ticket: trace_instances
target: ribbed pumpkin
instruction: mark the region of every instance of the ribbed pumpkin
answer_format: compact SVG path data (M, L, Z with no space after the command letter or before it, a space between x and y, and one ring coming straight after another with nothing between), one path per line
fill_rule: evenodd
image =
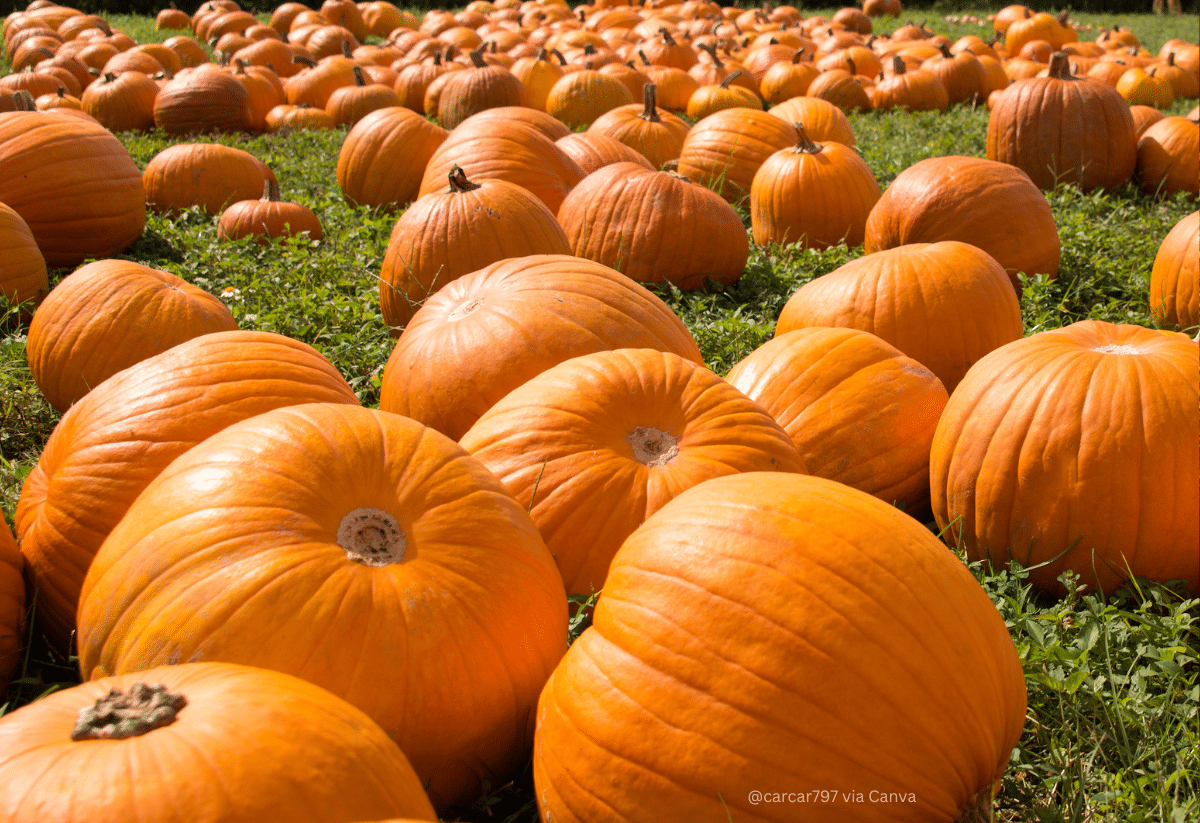
M678 171L693 181L712 188L729 202L736 203L749 194L755 173L766 159L776 152L796 144L797 136L792 124L765 112L743 109L719 111L696 123L687 134L680 152Z
M408 418L355 406L321 403L277 409L231 425L173 462L143 492L103 545L88 574L79 604L80 669L88 674L125 673L181 660L234 662L295 674L328 690L363 710L401 746L438 809L471 801L487 781L497 786L528 758L537 694L566 648L567 608L560 576L531 519L493 475L453 441Z
M10 823L127 823L172 823L183 815L194 823L252 823L272 819L318 823L404 815L427 821L437 818L405 754L363 712L315 685L284 674L225 663L187 663L87 682L51 695L0 718L0 815Z
M39 304L50 290L46 263L27 224L19 214L0 201L0 258L4 261L0 269L0 294L13 305L27 303Z
M1168 117L1149 126L1138 141L1134 178L1142 189L1151 193L1171 194L1177 192L1187 192L1194 201L1200 192L1200 122L1182 117Z
M483 413L515 388L554 365L580 355L617 348L651 348L674 353L699 364L703 362L695 343L680 319L655 295L607 266L565 255L539 255L500 262L453 281L426 301L409 322L389 358L381 381L380 408L416 419L456 439L461 437Z
M651 83L645 86L643 104L622 106L611 110L597 118L588 129L589 133L603 134L614 138L636 150L648 159L655 169L661 169L667 161L678 159L683 142L690 128L686 121L656 106L656 86Z
M326 109L337 125L354 126L365 117L377 110L401 106L401 100L391 86L373 82L369 83L361 67L355 65L352 71L355 83L334 89L326 103Z
M805 96L830 102L846 113L869 111L873 108L870 97L850 72L840 69L832 69L821 73L809 86Z
M790 125L797 122L803 123L810 139L818 142L835 141L851 147L856 147L856 139L851 125L845 114L835 105L826 100L813 97L796 97L771 108L768 113L782 120Z
M0 514L0 688L6 687L8 679L17 669L25 640L24 629L26 598L23 572L24 558L21 554L6 520Z
M109 257L125 249L142 234L145 223L146 196L138 168L123 145L108 130L91 120L65 113L13 111L0 114L0 201L19 214L28 226L47 264L53 267L79 265L86 257Z
M425 165L436 150L445 140L448 134L444 129L404 107L390 107L375 111L363 118L350 130L342 144L337 161L337 180L344 197L350 204L392 210L404 207L416 197Z
M618 162L631 162L650 170L654 168L645 156L633 148L608 135L588 132L570 134L556 140L556 145L578 164L585 174L590 174L607 165Z
M981 249L955 240L924 244L909 244L856 259L798 289L785 305L776 326L775 337L796 329L818 326L856 328L876 335L933 371L951 394L970 366L993 349L1022 337L1023 329L1019 303L1005 270Z
M1177 222L1161 243L1153 264L1150 286L1150 312L1161 327L1168 329L1180 328L1191 333L1200 325L1200 212L1194 212Z
M1200 345L1181 334L1084 320L1062 329L1039 333L1004 346L978 362L954 392L937 429L930 463L933 513L949 544L962 543L971 559L1003 565L1012 559L1030 567L1030 581L1040 589L1062 593L1058 575L1072 569L1088 587L1112 593L1130 574L1164 580L1185 579L1193 596L1200 587L1200 457L1195 446L1200 435L1200 373L1197 369Z
M963 564L920 523L871 496L828 479L783 473L746 473L710 480L682 493L652 516L625 542L614 559L591 626L583 632L555 671L539 699L533 769L535 792L543 821L795 821L834 823L856 820L944 822L991 819L992 796L1021 733L1026 707L1025 681L1018 655L996 608ZM748 786L769 796L809 797L809 803L755 802Z
M864 251L868 254L908 244L955 240L972 244L988 253L1005 268L1019 296L1023 288L1017 273L1057 275L1062 248L1048 200L1023 170L1007 164L975 157L948 156L924 159L901 171L873 208L866 222Z
M148 76L138 71L126 71L119 74L106 73L98 80L87 87L80 100L82 110L93 117L110 131L150 131L155 127L154 106L159 90L157 84Z
M393 328L406 324L420 303L453 280L506 258L540 254L570 254L570 243L552 212L528 190L501 179L469 180L457 165L448 176L448 189L421 197L397 220L390 235L379 279L380 305L384 322Z
M807 328L784 333L759 347L731 370L726 379L771 414L790 436L810 474L835 480L891 503L903 500L908 513L929 497L929 454L934 431L948 397L945 387L930 370L873 334L847 328Z
M418 197L444 190L449 172L455 166L461 167L469 179L475 182L492 179L504 180L526 188L543 202L552 213L557 213L563 199L585 176L582 170L548 138L535 127L521 121L501 122L491 120L469 121L457 127L433 154L426 165Z
M213 295L170 273L125 260L102 260L85 265L60 282L39 306L30 325L25 349L32 376L49 403L61 413L115 373L199 335L238 328L230 311Z
M861 245L868 215L880 197L880 189L872 172L855 150L835 141L815 142L808 137L803 124L796 123L797 140L794 146L777 152L766 159L755 174L751 188L750 205L753 236L757 243L799 244L804 248L825 249L844 242L850 247Z
M274 239L307 234L309 239L314 241L322 239L323 233L319 219L308 207L292 202L282 201L278 184L268 179L265 184L261 199L240 201L229 206L219 217L217 235L219 240L234 240L249 236L256 236L258 245L269 245Z
M74 627L79 590L88 567L100 544L151 480L177 456L231 423L281 406L313 402L358 403L354 393L329 362L308 345L268 332L233 331L199 336L135 365L101 384L67 412L49 438L37 465L26 478L16 512L16 528L39 588L38 614L56 643L65 646Z
M610 562L623 541L649 516L680 492L713 477L745 471L804 471L804 464L780 425L762 408L706 368L677 355L650 349L619 349L580 356L550 368L516 388L485 413L460 440L462 446L492 471L530 514L556 561L568 594L588 594L602 589Z
M452 129L456 127L470 116L486 109L504 106L520 106L524 104L524 86L506 67L490 65L484 60L480 51L470 52L473 68L454 74L439 98L438 119L445 128Z
M206 64L176 76L160 89L154 105L154 124L170 135L184 135L198 133L251 131L253 124L246 88L230 74L215 66L210 67Z
M987 158L1014 165L1026 172L1040 189L1049 190L1060 184L1073 184L1087 192L1097 187L1114 188L1124 184L1133 173L1136 157L1133 119L1126 102L1115 89L1103 83L1070 75L1066 54L1059 52L1052 58L1047 77L1018 81L1000 93L989 115L986 152Z
M950 103L947 91L940 78L923 68L909 71L905 68L904 60L898 56L892 56L892 72L881 79L876 85L872 100L875 109L882 110L897 108L913 111L945 111Z
M698 120L721 110L743 108L762 110L762 99L756 92L736 84L736 80L740 79L744 74L742 70L736 69L724 77L719 83L702 86L689 99L686 113L689 119Z
M711 278L725 284L735 282L743 273L749 253L747 234L735 210L717 194L679 174L646 170L634 164L617 162L590 175L565 198L557 215L574 254L616 269L640 282L669 282L684 290L700 288Z
M623 83L598 71L586 69L566 74L554 84L547 97L545 111L573 128L590 125L603 114L616 108L634 103L634 97Z
M760 89L763 101L769 104L778 104L793 98L805 95L812 81L821 73L810 61L804 60L805 49L798 49L790 61L780 61L773 64L761 78Z
M266 182L276 180L274 173L266 164L244 150L213 143L185 143L167 147L151 159L142 175L146 199L153 211L172 214L197 205L209 215L219 215L228 204L259 197Z
M954 105L961 103L982 103L986 98L987 77L983 66L970 51L962 51L954 55L944 43L939 56L928 59L921 64L922 69L928 71L940 80L946 90L949 104Z

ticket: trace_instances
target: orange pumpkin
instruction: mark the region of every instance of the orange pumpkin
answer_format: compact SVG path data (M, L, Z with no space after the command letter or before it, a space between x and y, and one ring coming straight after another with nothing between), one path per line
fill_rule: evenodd
M550 368L513 390L484 414L460 440L462 446L492 471L530 514L554 556L568 594L588 594L602 589L610 562L623 541L647 518L680 492L713 477L744 471L804 471L804 464L779 424L766 412L708 369L674 354L648 349L619 349L580 356Z
M1181 334L1084 320L1062 329L1042 332L1006 345L980 360L953 393L936 431L931 459L932 511L948 543L965 546L969 558L1004 565L1013 560L1030 567L1030 581L1040 589L1061 593L1065 590L1057 578L1066 570L1076 571L1087 586L1110 593L1132 574L1162 581L1185 579L1193 596L1200 587L1200 458L1195 445L1200 437L1198 344Z
M408 418L350 405L319 403L277 409L231 425L171 463L144 491L105 542L90 568L79 602L80 669L93 677L127 673L180 660L243 663L299 676L342 697L371 716L405 752L438 809L476 798L485 780L497 785L528 759L537 694L567 646L567 600L554 562L528 515L482 465L451 440Z
M635 99L627 87L619 80L594 70L586 69L565 74L551 88L547 97L545 111L571 127L589 126L605 113L622 106L633 104Z
M770 413L788 433L811 474L844 483L890 503L902 500L909 512L929 497L929 453L935 428L947 400L947 390L931 371L874 335L854 329L836 328L810 328L786 332L758 348L730 370L727 380Z
M137 496L166 465L200 441L236 421L285 405L312 402L358 403L355 394L327 360L308 345L266 332L234 331L198 336L133 366L101 384L64 414L23 486L16 512L16 528L39 589L38 615L56 644L65 646L75 625L78 595L86 570L100 545Z
M395 106L378 110L362 118L348 133L339 152L337 167L338 184L346 200L352 204L392 210L404 207L416 197L425 164L449 134L444 129L404 107Z
M28 226L19 214L0 201L0 259L5 260L0 272L0 295L13 305L30 302L38 305L50 290L46 263Z
M402 750L361 711L313 684L285 674L229 664L188 662L86 683L55 693L0 718L0 815L10 823L121 823L132 820L161 823L177 820L183 802L188 820L197 823L249 823L270 819L342 821L400 815L431 821L438 819Z
M599 133L583 132L569 134L556 140L556 145L577 163L586 174L590 174L607 165L618 162L631 162L650 170L654 168L646 157L638 151L613 137Z
M768 113L790 124L798 122L803 123L810 139L818 142L835 141L851 147L856 147L856 139L851 125L845 114L835 105L826 100L813 97L795 97L771 108Z
M142 175L146 200L154 211L173 215L184 209L197 206L210 215L219 215L228 204L259 197L266 182L276 180L274 173L266 164L244 150L213 143L184 143L170 146L156 154L147 165Z
M1161 243L1153 264L1150 287L1150 301L1151 313L1160 326L1169 329L1180 328L1191 334L1200 324L1200 237L1200 212L1194 212L1177 222Z
M1026 708L1025 678L1004 621L969 571L922 524L869 495L823 478L775 472L737 474L704 482L672 499L626 540L614 559L592 621L554 672L540 698L532 777L543 821L759 820L837 823L861 818L871 792L895 800L870 806L875 820L921 820L927 823L990 819L993 793L1021 734ZM800 814L792 802L756 804L749 785L769 796L807 797Z
M549 368L573 357L616 348L655 348L702 364L702 357L685 325L660 298L609 267L566 255L539 255L504 261L453 281L429 298L410 320L389 358L382 379L380 408L418 420L454 438L460 438L484 412L515 388Z
M235 319L219 299L173 274L125 260L101 260L83 266L60 282L36 310L29 329L26 353L32 375L48 402L61 413L113 374L199 335L238 328Z
M158 92L153 109L155 125L171 135L185 135L195 133L251 131L254 125L246 87L225 71L209 64L205 64L181 73L164 85Z
M1138 141L1134 177L1142 189L1150 193L1171 194L1177 192L1187 192L1194 201L1200 192L1200 122L1182 117L1168 117L1149 126Z
M680 151L678 171L693 181L712 188L728 202L737 203L749 194L755 174L766 159L776 152L795 145L797 137L793 124L764 112L747 109L733 109L715 113L696 123L687 134Z
M219 240L232 240L255 235L257 244L268 245L277 238L307 234L309 239L315 241L322 239L322 228L318 218L308 207L295 203L281 201L279 188L276 182L269 180L264 184L262 199L240 201L229 206L219 217L217 235Z
M588 132L610 136L633 148L647 158L655 169L661 169L669 160L678 160L682 144L690 128L686 121L667 111L656 106L656 88L653 82L645 85L642 106L635 104L617 107L598 117L589 127Z
M777 323L775 337L796 329L818 326L857 328L874 334L933 371L951 394L971 365L993 349L1022 337L1023 329L1019 303L1005 270L984 251L960 241L909 244L861 257L801 287L788 299Z
M23 573L24 559L4 518L0 514L0 688L5 687L8 679L18 668L24 643L24 626L26 597Z

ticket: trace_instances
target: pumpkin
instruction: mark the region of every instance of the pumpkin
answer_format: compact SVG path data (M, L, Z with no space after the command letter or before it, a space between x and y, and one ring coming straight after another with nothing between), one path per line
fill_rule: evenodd
M950 102L946 88L939 77L923 68L908 71L902 58L893 55L891 74L880 80L873 94L873 104L875 109L884 110L895 108L901 108L910 111L946 111Z
M31 320L25 349L32 376L49 403L61 413L113 374L198 335L238 328L232 314L216 297L170 273L125 260L102 260L85 265L60 282L41 304Z
M1200 121L1175 116L1164 119L1149 126L1138 141L1134 178L1143 190L1153 194L1171 194L1177 192L1187 192L1194 201L1200 192Z
M775 153L765 160L756 173L751 186L750 205L753 236L757 243L798 244L805 248L825 249L844 242L851 247L861 245L867 216L880 197L880 189L872 172L855 150L834 141L817 143L810 139L801 123L796 123L797 141L795 145Z
M112 133L94 121L64 113L15 111L0 114L0 200L24 219L49 267L75 266L88 257L107 257L117 254L139 238L144 230L146 197L139 170L127 151Z
M480 51L471 51L470 56L474 67L465 71L454 73L439 99L438 117L444 128L453 129L469 117L483 110L503 106L520 106L524 104L525 93L523 84L506 67L487 64Z
M804 465L781 426L766 412L708 369L675 354L649 349L622 349L582 355L550 368L516 388L486 412L459 440L462 446L491 470L529 513L555 559L568 594L588 594L602 589L610 562L623 541L649 516L680 492L713 477L744 471L804 471Z
M1179 328L1190 333L1200 326L1200 255L1200 212L1193 212L1176 223L1161 243L1153 263L1150 286L1150 306L1152 315L1160 326L1169 329Z
M743 76L742 69L735 69L717 84L701 86L688 101L687 116L694 120L698 120L718 111L727 109L742 108L761 110L762 100L757 93L738 85L730 85Z
M868 254L908 244L955 240L969 243L985 251L1004 267L1019 297L1023 289L1018 273L1057 275L1062 251L1055 221L1046 197L1023 170L1004 163L974 157L948 156L920 160L900 173L875 205L866 222L864 251Z
M571 127L590 126L606 112L634 103L634 97L622 82L595 70L586 69L566 74L553 85L548 93L545 111Z
M566 648L567 600L553 560L528 515L483 466L447 437L399 415L343 404L316 403L277 409L231 425L181 456L156 477L105 541L89 570L79 602L80 669L92 677L131 672L179 660L218 661L254 665L303 677L361 708L400 745L439 810L476 798L485 779L496 786L528 759L537 694ZM259 595L275 590L286 602Z
M250 131L254 127L246 88L230 74L218 68L202 65L179 75L169 81L159 90L153 109L155 125L171 135L184 135L196 133Z
M805 49L799 48L790 61L784 60L773 63L761 79L760 86L762 100L769 104L778 104L793 98L805 95L813 80L821 73L810 61L804 61Z
M461 437L481 415L512 390L552 366L576 356L616 348L651 348L674 353L699 364L703 362L696 344L682 322L662 300L627 277L603 265L565 255L538 255L500 262L453 281L430 297L410 320L387 361L380 391L380 408L411 417L456 439Z
M1174 102L1175 96L1173 88L1167 80L1156 77L1139 67L1135 66L1125 70L1119 77L1115 87L1118 93L1131 105L1149 105L1162 109L1168 108Z
M12 305L27 303L39 304L49 291L49 284L46 263L27 224L18 213L0 201L0 257L4 262L0 270L0 294Z
M326 104L326 109L337 125L353 126L370 113L380 109L400 106L401 102L396 92L388 85L373 82L369 84L361 66L354 66L352 72L354 79L353 84L337 88L331 94Z
M5 687L9 678L18 668L24 643L24 628L26 597L23 573L24 561L5 518L0 515L0 687Z
M159 90L157 84L148 76L138 71L125 71L118 75L107 73L99 80L88 86L80 100L82 109L111 131L149 131L154 129L154 103Z
M1200 457L1195 446L1200 435L1200 374L1197 370L1198 344L1183 334L1083 320L1064 328L1035 334L1002 347L978 361L952 395L936 431L930 462L933 513L948 542L965 547L969 558L1003 565L1013 560L1029 567L1029 580L1040 589L1061 594L1065 590L1057 577L1071 569L1088 587L1111 593L1132 574L1158 580L1185 580L1193 597L1199 587Z
M856 147L856 139L851 125L845 114L835 105L826 100L813 97L795 97L771 108L768 113L790 124L798 122L803 123L811 140L818 142L835 141L851 147Z
M173 2L170 7L162 10L157 13L155 25L157 31L170 30L189 29L191 24L189 15L175 7Z
M266 182L276 180L274 173L266 164L244 150L213 143L184 143L167 147L151 159L142 175L147 202L154 211L171 215L196 205L209 215L219 215L228 204L259 197Z
M599 117L589 127L588 132L610 136L633 148L647 158L655 169L662 168L668 161L678 159L682 144L690 128L686 121L656 106L656 88L653 82L645 85L642 105L633 104L612 109Z
M384 322L393 328L404 325L412 317L413 307L455 279L506 258L538 254L570 254L570 244L554 215L538 198L524 188L501 179L469 180L461 168L454 166L448 176L449 188L420 198L396 221L389 239L379 279L380 306ZM490 243L477 242L479 237L490 237Z
M296 821L343 821L401 815L436 821L436 816L403 751L363 712L315 685L285 674L231 664L191 662L87 682L52 694L0 718L0 814L13 823L54 820L58 823L116 823L135 819L147 823L177 821L184 802L188 821L199 823L249 823L279 816Z
M870 96L856 80L852 74L842 69L833 69L823 72L810 83L806 96L830 102L846 113L870 111L872 107Z
M1016 82L1000 93L989 115L986 151L987 159L1008 163L1024 170L1039 188L1047 190L1064 183L1076 185L1086 192L1096 188L1115 188L1125 183L1133 173L1136 157L1133 119L1127 103L1115 89L1105 84L1070 76L1066 54L1059 52L1051 60L1048 76ZM1070 125L1088 123L1086 128Z
M378 208L389 211L404 207L416 197L425 164L449 134L444 129L403 107L393 106L374 111L358 121L346 136L339 153L337 165L337 181L344 197L350 204Z
M16 512L16 528L39 589L38 616L58 647L65 646L75 625L76 607L85 572L104 538L124 515L135 498L166 465L200 441L236 421L284 405L312 402L358 403L354 393L327 360L308 345L272 333L233 331L198 336L137 364L96 386L84 399L67 410L24 483Z
M503 180L524 187L540 199L552 213L557 213L565 195L585 177L583 171L547 137L535 127L518 120L498 121L486 119L474 122L468 121L456 128L433 154L426 165L418 197L444 190L448 174L455 165L462 168L468 178L475 182L491 179Z
M680 151L678 171L693 181L712 188L729 202L736 203L749 194L755 173L766 159L776 152L795 144L797 136L792 124L764 112L747 109L736 109L717 112L697 122L687 134Z
M549 94L554 85L563 75L562 69L550 60L546 49L539 47L533 56L522 57L515 61L511 69L512 74L520 81L524 89L526 105L536 110L545 111Z
M515 121L534 128L551 141L556 141L572 133L570 129L560 121L545 112L538 111L526 106L501 106L487 109L471 116L465 123L469 122L473 128L483 124L492 123L502 126Z
M1139 140L1146 130L1152 125L1165 117L1162 111L1151 106L1137 105L1132 105L1130 109L1135 125L1135 136Z
M288 104L281 104L274 107L265 115L264 124L267 130L271 132L310 129L332 129L336 127L332 117L323 109L312 107L304 103L296 105Z
M856 328L876 335L934 372L951 394L970 366L991 350L1021 337L1023 330L1019 303L1005 270L984 251L960 241L943 241L935 243L914 243L863 256L799 288L787 301L776 325L775 337L796 329L818 326Z
M641 282L669 282L686 291L702 287L710 277L726 285L737 280L744 271L749 251L747 233L736 211L716 193L677 173L650 171L629 163L610 164L585 178L564 200L557 216L574 254L611 267Z
M787 432L811 474L844 483L890 503L902 501L908 513L929 498L929 454L935 427L948 398L944 385L930 370L874 335L851 328L807 328L786 332L761 346L732 368L726 379L771 414Z
M607 165L618 162L631 162L649 170L654 168L643 154L613 137L598 133L585 132L581 133L571 133L555 141L556 145L573 160L577 163L586 174L590 174Z
M870 818L882 821L921 820L927 823L990 819L993 795L1026 720L1026 689L1020 660L997 609L964 565L916 520L864 493L830 480L796 474L755 472L715 478L683 492L649 518L617 551L592 621L553 673L539 700L533 766L535 793L543 821L721 820L834 822ZM800 814L792 803L755 803L747 785L764 794L809 797ZM864 803L871 794L905 801Z
M268 245L277 238L307 234L310 240L316 241L322 238L322 228L318 218L308 207L295 203L281 201L279 188L276 182L269 180L264 184L262 199L240 201L229 206L219 217L217 235L219 240L233 240L252 235L257 237L256 242L261 245Z

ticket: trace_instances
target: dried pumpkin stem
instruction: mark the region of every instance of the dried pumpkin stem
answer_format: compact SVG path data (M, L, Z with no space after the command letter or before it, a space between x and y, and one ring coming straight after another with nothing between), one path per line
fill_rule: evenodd
M992 823L993 819L992 811L993 805L993 787L989 785L977 793L959 812L955 819L954 823Z
M797 140L796 145L790 150L794 153L799 153L816 154L822 151L823 147L822 145L811 140L806 131L802 123L796 122L793 124L797 134Z
M388 512L373 507L360 507L346 514L339 523L336 538L338 545L345 550L350 559L367 566L381 567L401 562L404 558L407 545L407 539L397 519Z
M906 74L907 71L906 66L902 58L897 55L893 55L892 62L893 74L898 76Z
M736 69L724 77L719 84L719 87L723 89L728 89L730 85L737 77L741 76L742 72L740 69Z
M666 466L679 454L678 443L678 438L660 429L648 427L636 427L626 435L626 440L631 446L635 459L648 466Z
M264 181L264 192L261 200L267 202L280 202L281 197L278 183L274 180L268 179Z
M483 59L482 48L468 53L475 68L485 68L488 66L487 62Z
M151 685L137 682L125 693L113 688L107 696L96 701L94 705L80 710L76 724L71 734L71 740L123 739L142 735L152 730L175 722L178 712L189 703L184 695L171 692L164 685L158 684Z
M463 169L457 165L453 165L448 175L450 191L454 193L463 193L480 189L481 185L468 180Z
M652 83L648 83L643 86L644 106L644 110L638 117L649 122L657 123L662 121L657 112L656 99L656 86Z
M1048 69L1048 76L1060 80L1071 78L1070 67L1068 55L1065 52L1059 51L1053 53L1051 57Z

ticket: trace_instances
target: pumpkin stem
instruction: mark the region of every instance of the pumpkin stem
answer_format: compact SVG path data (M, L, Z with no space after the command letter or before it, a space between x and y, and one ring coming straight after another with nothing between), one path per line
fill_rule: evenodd
M1057 51L1052 54L1048 69L1048 76L1059 80L1068 79L1071 77L1069 58L1065 52Z
M651 64L647 57L641 49L638 49L637 52L638 55L642 61L643 65L649 66Z
M892 61L893 75L902 75L906 74L906 66L903 59L898 55L894 55Z
M675 46L676 42L673 38L668 30L664 27L660 27L659 32L663 39L664 43L668 46Z
M114 82L116 79L116 75L111 72L107 72L103 74L102 81L103 83L108 84Z
M352 67L352 72L354 77L355 83L357 87L365 87L367 83L360 66L356 65Z
M992 823L993 787L990 784L973 796L959 812L955 819L954 823Z
M481 185L472 182L468 180L463 170L457 165L453 165L448 175L450 191L454 193L463 193L479 189Z
M594 44L589 42L584 44L583 49L583 54L590 56L595 55L597 51Z
M952 58L953 56L948 47L946 43L940 43L940 50L943 58Z
M1069 9L1062 9L1056 17L1057 22L1061 27L1066 28L1069 26Z
M850 75L853 76L857 74L856 66L854 62L848 55L845 59L847 64Z
M352 58L352 49L348 40L342 40L341 44L341 48L343 56L347 58Z
M557 57L560 62L560 66L565 66L567 63L564 56L561 51L556 48L550 52L553 56Z
M296 54L292 56L292 64L302 64L308 68L313 68L317 66L317 61L304 55Z
M636 427L626 435L626 440L630 445L635 459L639 462L652 467L662 467L667 465L678 455L679 451L677 444L678 438L659 429L647 427Z
M742 71L740 69L736 69L724 77L719 84L719 87L727 90L732 82L738 77L742 75Z
M715 46L708 44L700 45L700 48L709 54L715 66L719 69L723 69L724 65L717 53Z
M539 48L535 54L535 61L547 61L547 52L545 48Z
M488 64L487 64L482 55L482 46L481 48L470 52L469 53L470 58L475 68L486 68Z
M80 710L76 724L71 734L71 740L123 739L140 736L152 730L175 722L179 711L189 703L183 694L169 692L163 684L149 685L138 681L125 693L113 688L107 696L96 701L94 705Z
M262 201L269 202L280 202L281 197L278 182L267 178L264 182L264 191Z
M407 545L407 539L397 519L389 513L380 509L368 507L360 507L346 514L339 523L336 541L346 552L350 559L367 566L382 567L401 562L404 558Z
M793 57L791 61L793 65L798 65L803 59L805 49L800 48Z
M793 124L797 134L797 140L796 144L792 149L792 153L797 153L816 154L821 152L823 148L820 144L815 142L808 136L802 123L797 122Z
M1165 63L1168 66L1175 66L1175 54L1173 51L1168 53Z
M653 83L646 83L643 88L644 106L643 112L638 115L639 118L653 123L661 122L661 119L657 113L656 100L656 85Z

